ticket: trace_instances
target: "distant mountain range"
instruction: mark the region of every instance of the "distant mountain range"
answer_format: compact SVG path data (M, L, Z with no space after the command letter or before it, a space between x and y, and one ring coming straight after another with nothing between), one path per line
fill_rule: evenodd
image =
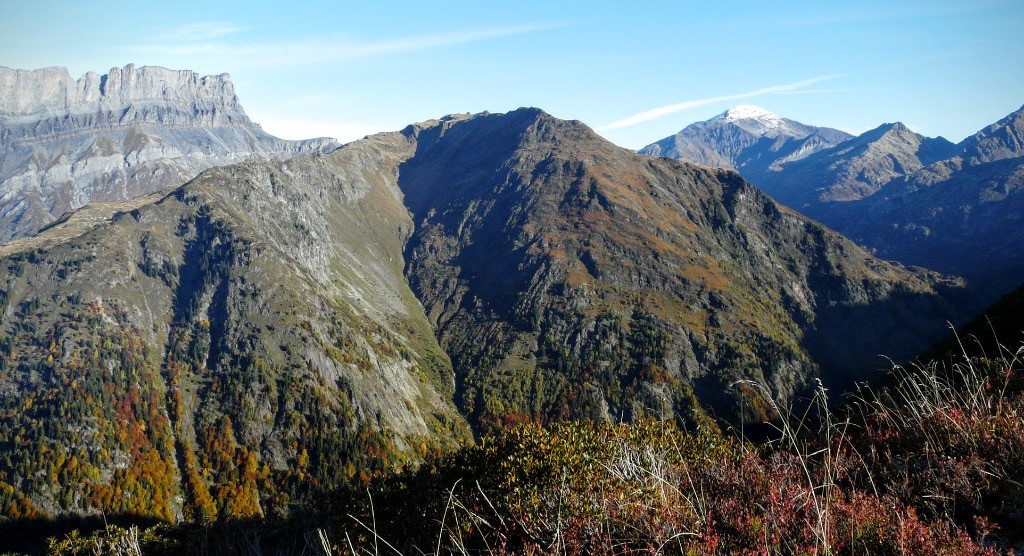
M195 72L129 65L103 74L89 73L75 81L63 67L28 71L0 68L0 243L31 235L67 213L92 203L124 201L180 185L205 169L251 158L284 158L315 151L328 151L336 147L334 140L285 141L269 135L247 117L238 101L228 75L199 77Z
M957 144L916 134L900 123L882 125L859 136L796 158L776 161L767 166L734 162L738 144L767 144L778 140L777 122L786 122L786 128L800 129L800 125L758 109L741 108L745 118L728 117L731 111L705 122L690 125L677 135L714 152L711 156L684 149L665 151L674 158L722 167L732 167L772 197L850 237L881 257L967 277L991 300L1024 281L1024 248L1019 240L1024 234L1024 108ZM673 141L672 136L640 151L649 154L661 154L658 145ZM743 143L722 141L722 137L743 137Z
M755 106L742 105L733 108L706 121L694 123L673 136L667 137L640 150L641 154L667 157L703 165L740 171L746 178L751 179L776 170L784 163L804 158L812 154L832 147L851 138L850 134L835 129L811 126L781 117Z
M835 204L859 200L873 195L893 179L916 171L931 163L950 157L956 149L955 145L942 138L930 139L913 132L900 123L884 125L844 142L840 145L778 167L773 171L757 176L757 183L779 201L813 217L828 220L828 213L835 210Z

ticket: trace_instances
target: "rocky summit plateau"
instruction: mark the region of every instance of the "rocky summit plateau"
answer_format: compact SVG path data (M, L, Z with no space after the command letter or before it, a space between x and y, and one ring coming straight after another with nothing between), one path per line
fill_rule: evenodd
M332 139L285 141L265 132L245 115L228 74L201 76L194 72L171 70L159 67L129 65L109 70L106 74L88 73L76 80L63 68L19 70L0 67L0 243L32 235L69 212L90 204L126 201L183 184L204 169L253 158L278 159L337 147Z

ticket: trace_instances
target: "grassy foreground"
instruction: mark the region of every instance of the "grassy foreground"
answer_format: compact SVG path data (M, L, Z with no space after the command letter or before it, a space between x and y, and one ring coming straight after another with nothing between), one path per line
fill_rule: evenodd
M74 533L48 539L50 554L656 554L999 554L1021 549L1024 522L1024 347L980 356L906 369L897 367L889 387L866 391L835 413L824 409L824 392L799 416L776 407L782 422L776 440L758 446L710 427L688 433L662 421L626 425L563 423L548 427L522 426L407 471L335 495L309 518L283 523L241 523L200 526L107 527L89 535Z

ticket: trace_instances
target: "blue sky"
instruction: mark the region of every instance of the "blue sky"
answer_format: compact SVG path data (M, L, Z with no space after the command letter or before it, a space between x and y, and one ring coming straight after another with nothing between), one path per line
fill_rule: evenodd
M622 147L638 148L738 104L753 104L800 121L859 133L885 122L901 121L921 133L957 141L1024 105L1024 3L1016 0L805 2L532 2L334 2L326 4L206 2L27 2L7 4L0 26L0 65L26 69L49 66L66 66L74 77L131 63L230 74L248 115L271 132L289 139L325 135L347 140L454 112L505 111L522 106L538 106L558 117L582 120Z

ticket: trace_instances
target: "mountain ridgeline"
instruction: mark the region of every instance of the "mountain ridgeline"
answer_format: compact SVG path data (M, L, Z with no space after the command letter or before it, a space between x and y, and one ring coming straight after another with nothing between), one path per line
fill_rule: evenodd
M476 426L533 418L633 419L643 415L702 415L702 408L733 417L743 411L727 392L737 379L755 379L769 385L781 399L790 399L819 376L842 391L879 364L878 354L910 355L922 337L940 333L923 322L907 323L911 305L934 315L951 314L957 286L934 275L920 274L874 259L845 239L775 204L735 174L634 155L601 139L582 123L560 121L537 111L523 110L502 116L492 115L445 123L419 133L417 155L401 168L399 182L418 227L407 247L407 273L457 371L460 405ZM878 327L880 322L905 324Z
M783 169L759 177L758 182L780 202L803 211L808 215L817 218L826 217L831 204L858 200L869 197L895 178L918 170L930 164L949 157L955 152L955 145L942 138L930 139L913 132L901 123L883 125L845 142L840 146L785 165Z
M412 231L411 219L395 198L394 169L408 146L400 137L365 141L330 156L301 157L282 163L252 161L209 171L159 201L115 216L113 221L45 250L33 250L7 257L0 268L3 323L0 398L0 497L10 516L105 512L202 521L278 514L292 508L310 494L375 475L467 438L469 431L452 403L454 380L450 365L403 277L402 240Z
M250 157L264 159L283 158L337 147L333 139L286 141L269 135L247 117L236 96L232 82L226 74L201 77L193 72L129 65L101 75L90 72L75 81L63 67L28 71L0 68L0 202L0 243L32 235L68 212L90 204L125 201L178 186L207 168L238 162Z
M742 119L721 116L689 126L677 135L714 152L713 156L682 149L660 152L657 146L674 139L670 137L641 151L718 167L734 168L774 199L833 228L880 257L968 278L973 288L990 301L1020 285L1024 266L1024 251L1019 240L1024 231L1024 107L956 145L943 138L925 138L900 123L890 123L801 157L779 160L768 167L735 163L728 158L736 146L719 138L743 133L753 144L767 144L776 140L775 122L791 122L759 109L746 111L750 117Z
M778 116L755 106L742 105L733 108L706 121L694 123L673 136L667 137L640 150L641 154L673 158L707 166L736 170L752 181L790 161L799 160L848 140L853 136L842 131L830 128L810 126Z
M13 249L0 263L0 504L9 517L104 512L196 520L278 514L326 488L371 477L484 432L522 421L580 419L631 421L647 415L692 424L716 418L731 422L772 417L769 401L737 380L757 380L780 402L792 401L820 379L838 393L877 376L885 354L897 360L914 355L945 334L945 322L975 315L979 303L955 280L876 259L850 241L771 200L735 173L637 154L610 144L580 122L559 120L535 108L507 113L445 117L287 161L255 161L211 169L168 195L36 248Z
M991 300L1021 285L1024 274L1024 247L1019 240L1024 234L1024 114L1022 108L961 142L951 156L894 178L873 195L836 210L836 229L872 249L878 256L966 277Z

